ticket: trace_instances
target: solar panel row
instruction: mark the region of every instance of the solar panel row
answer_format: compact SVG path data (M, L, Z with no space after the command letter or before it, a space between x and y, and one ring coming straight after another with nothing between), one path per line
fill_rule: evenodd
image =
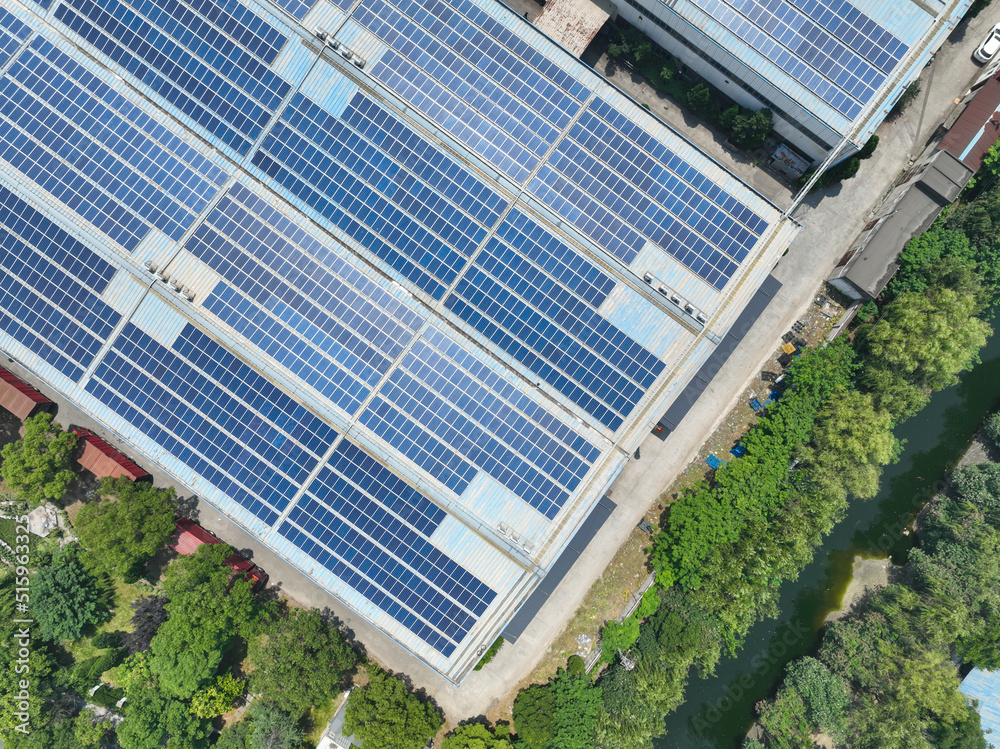
M507 222L477 258L476 264L462 279L446 302L447 307L489 339L611 429L617 429L664 367L663 363L582 302L566 288L554 282L512 249L511 240L518 237L518 226L530 223L515 215L514 222Z
M908 48L904 44L848 3L837 2L838 17L826 3L779 0L692 0L696 5L845 116L852 120L870 99ZM805 13L816 13L824 21L820 24L814 23Z
M120 319L120 315L99 298L115 273L115 268L7 189L0 187L0 208L3 218L0 228L0 326L6 332L74 382L78 381Z
M55 16L132 75L243 156L247 153L291 87L267 67L287 38L235 2L231 14L208 0L194 3L197 14L175 0L138 0L131 5L117 0L68 0L56 8Z
M203 305L345 410L353 415L422 323L424 318L395 299L392 295L282 217L242 186L235 186L187 242L186 249L222 275L235 289L221 283ZM321 265L306 249L326 259Z
M189 323L169 349L132 323L127 324L86 385L85 390L268 525L276 521L336 436L335 431L261 375Z
M5 9L0 8L0 65L5 64L21 45L31 32L31 28Z
M335 117L301 94L296 94L252 160L254 165L409 280L438 299L453 281L488 231L476 217L492 221L506 205L467 171L362 94L356 95L342 117ZM383 151L358 135L349 122L370 132L376 128L384 133ZM443 181L442 172L451 177Z
M551 520L601 452L566 427L439 330L429 326L404 357L359 421L460 495L480 469Z
M428 541L423 534L384 508L387 502L398 505L401 499L393 494L401 482L345 438L309 488L306 496L292 511L277 531L308 553L313 558L443 654L450 655L497 594ZM418 507L430 505L425 498L410 489L405 499Z
M0 142L3 158L131 252L152 225L177 240L214 195L225 175L220 170L50 43L39 37L15 60L0 84Z

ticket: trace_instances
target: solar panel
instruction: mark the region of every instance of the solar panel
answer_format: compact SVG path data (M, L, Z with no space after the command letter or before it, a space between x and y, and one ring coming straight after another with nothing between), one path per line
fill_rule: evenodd
M442 511L345 438L283 524L278 532L438 651L449 656L494 599L497 593L433 545L429 538L445 516Z
M359 420L454 492L461 495L480 469L548 518L553 518L601 452L438 329L429 326L412 346Z
M273 2L288 12L298 20L302 20L314 4L315 0L273 0ZM351 3L349 0L335 0L334 4L345 10L350 7Z
M394 297L391 293L238 183L231 189L187 243L186 249L222 275L228 283L219 283L204 306L345 411L355 413L423 323L424 317Z
M55 17L98 49L156 94L242 155L246 155L291 87L268 67L288 38L239 3L193 0L190 8L176 0L67 0L55 10Z
M630 264L649 241L662 248L717 289L723 289L768 225L758 216L598 97L570 130L528 189L625 264Z
M131 252L152 226L178 240L214 195L226 174L45 39L39 37L15 60L0 83L0 156Z
M300 93L296 94L252 161L268 177L319 212L327 220L417 286L438 299L458 275L473 252L508 204L467 170L363 94L356 94L341 118L334 116Z
M580 107L590 91L469 1L443 2L436 0L363 0L352 17L392 47L372 70L372 75L517 182L524 182Z
M6 63L32 31L30 27L5 9L0 8L0 66Z
M127 324L86 385L86 391L265 523L274 524L337 435L333 429L235 356L189 323L169 349L132 323Z
M446 302L448 308L611 429L617 430L665 366L662 362L595 311L615 283L578 254L519 212L513 210ZM579 286L579 272L594 279L596 286ZM553 274L551 256L558 255L564 264Z
M690 0L696 5L845 116L852 120L873 96L909 48L904 43L848 2L840 0Z
M120 314L99 298L115 273L115 267L78 241L7 189L0 187L0 213L3 217L0 236L0 326L9 335L75 382L79 380L119 321Z

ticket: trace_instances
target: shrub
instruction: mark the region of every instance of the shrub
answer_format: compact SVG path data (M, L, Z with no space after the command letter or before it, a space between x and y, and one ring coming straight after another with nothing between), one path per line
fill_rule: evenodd
M743 147L750 150L762 147L771 131L773 119L772 111L765 108L754 112L745 114L740 112L734 119L732 125L732 135L734 142Z
M984 424L984 433L995 446L1000 447L1000 412L997 412L989 417Z
M112 648L120 648L123 644L122 637L124 633L120 631L113 631L109 632L100 632L92 639L92 643L95 647L103 649Z
M879 135L872 135L865 145L858 154L858 158L864 160L870 158L875 152L879 142Z
M473 669L477 671L480 670L489 663L503 645L504 641L502 637L498 637L492 644L484 654L481 659Z
M91 703L98 706L113 710L117 709L116 703L126 695L123 689L106 685L102 685L94 694L88 698Z
M894 120L901 116L906 109L919 95L921 91L921 84L919 80L915 80L908 85L890 111L886 119Z
M567 663L567 670L570 675L586 674L586 665L584 659L580 656L576 654L570 656Z
M710 108L711 97L711 93L707 85L703 83L699 83L687 91L686 98L689 106L693 112L703 115L707 114Z

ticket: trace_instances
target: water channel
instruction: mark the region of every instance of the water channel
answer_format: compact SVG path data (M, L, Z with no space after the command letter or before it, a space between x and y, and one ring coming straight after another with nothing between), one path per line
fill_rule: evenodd
M891 557L896 563L904 563L912 538L902 533L923 504L933 495L937 483L959 460L985 417L1000 404L1000 335L994 335L981 353L982 363L963 375L958 385L935 394L927 407L896 430L897 437L907 441L900 461L884 470L880 494L870 501L854 501L845 519L837 526L796 581L783 584L779 619L761 622L748 633L745 646L735 659L725 659L718 664L715 676L704 680L695 674L689 683L684 704L666 718L666 735L654 743L655 749L737 749L754 719L754 704L773 694L788 662L813 650L819 640L822 624L828 613L838 608L849 581L855 554L871 558Z

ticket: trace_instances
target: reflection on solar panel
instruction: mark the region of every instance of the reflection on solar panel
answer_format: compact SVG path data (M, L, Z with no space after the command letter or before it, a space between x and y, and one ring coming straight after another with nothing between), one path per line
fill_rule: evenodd
M193 235L186 248L233 284L220 283L204 306L343 409L353 415L387 371L424 320L383 288L240 185L235 185Z
M76 240L8 190L0 187L0 304L0 327L74 382L78 381L120 319L120 315L101 300L100 296L115 273L115 267Z
M288 92L290 85L268 69L287 38L239 3L192 0L190 9L176 0L134 0L130 3L113 0L67 0L56 8L56 17L148 87L240 154L246 154Z
M363 0L353 17L393 47L373 70L373 75L449 132L519 183L524 181L580 107L580 103L590 94L588 90L473 4L464 0L448 3L433 0Z
M618 428L662 370L665 364L595 312L615 283L608 277L525 216L514 210L477 258L475 267L466 273L446 305L500 347L612 429ZM580 273L592 278L597 287L581 282Z
M169 350L132 323L128 323L85 387L87 391L263 521L271 525L285 508L336 436L336 432L224 348L189 324Z
M557 420L436 328L428 328L395 369L360 421L457 494L463 492L480 469L549 518L554 517L601 451Z
M3 158L127 249L132 250L152 225L174 239L179 239L224 180L223 172L46 40L37 37L26 51L15 60L0 84L0 142Z
M445 514L345 438L310 487L306 498L298 503L278 532L287 538L438 651L448 657L493 600L497 593L427 541Z
M292 15L298 20L302 20L313 4L314 0L274 0L274 2ZM349 0L339 0L337 4L342 6L345 9L350 6Z
M254 158L252 163L416 285L438 298L455 278L507 204L469 172L362 94L357 94L341 118L334 117L301 94L296 95Z
M28 36L31 30L28 26L3 8L0 8L0 65L5 64Z
M853 119L871 98L908 49L906 45L848 2L840 0L692 0L695 4L848 118Z
M577 122L529 187L534 193L624 263L630 263L648 241L658 245L721 291L767 227L763 220L605 102L596 98L588 111Z

